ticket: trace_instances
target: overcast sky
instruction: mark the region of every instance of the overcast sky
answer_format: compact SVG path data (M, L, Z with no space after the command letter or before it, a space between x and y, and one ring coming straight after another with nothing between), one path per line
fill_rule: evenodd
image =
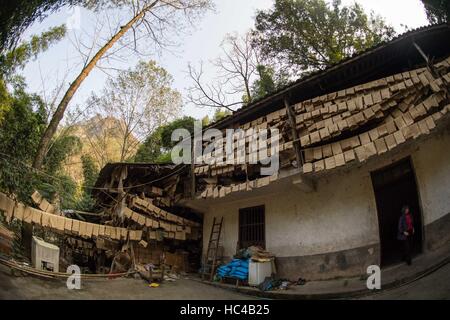
M183 38L175 53L165 52L161 55L154 55L152 58L169 71L174 78L174 87L184 94L190 83L186 75L187 64L214 59L220 54L220 44L226 34L236 32L243 34L253 27L256 9L269 9L274 1L271 0L216 0L216 10L205 15L198 25L196 29L191 31L191 35ZM79 71L79 56L74 50L70 41L65 39L38 57L37 61L29 63L23 72L26 78L30 91L41 93L44 89L48 95L58 82L62 82L67 70L71 70L65 82L70 82ZM406 25L410 28L416 28L427 24L426 18L421 0L359 0L358 2L368 11L372 10L384 17L399 33L405 32L402 25ZM70 105L82 105L91 92L100 91L107 77L102 71L94 70L83 84ZM48 28L66 22L71 13L67 9L62 11L48 18L42 23L34 25L28 30L26 35L39 33ZM183 110L184 114L200 118L207 114L211 115L213 111L192 106L185 105ZM81 30L73 31L80 33L84 30L92 30L91 14L81 9ZM128 64L120 67L133 67L137 60L131 59ZM351 4L355 0L343 0L343 4Z

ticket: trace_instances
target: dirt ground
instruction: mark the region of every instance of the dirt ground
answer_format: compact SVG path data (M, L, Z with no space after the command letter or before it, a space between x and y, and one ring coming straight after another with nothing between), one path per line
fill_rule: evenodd
M22 277L12 276L10 270L4 266L0 266L0 299L68 299L72 300L81 299L94 300L92 299L112 300L116 299L135 300L235 300L255 299L254 298L230 291L210 286L188 279L181 279L174 282L164 282L159 288L150 288L144 280L129 278L124 278L105 280L82 281L80 290L71 290L67 289L65 281L53 280L44 280L37 278L28 276Z
M435 272L425 277L405 286L404 286L390 290L383 291L365 298L369 300L428 300L432 299L435 300L450 300L450 265L449 263Z
M146 282L140 279L126 278L104 280L82 281L82 290L68 290L65 281L45 280L28 276L22 277L12 276L9 268L0 265L0 299L61 299L66 300L70 299L105 300L119 299L138 300L243 300L256 298L204 284L194 280L186 279L181 279L174 282L166 282L157 288L150 288ZM386 299L390 300L405 299L450 299L450 263L435 272L406 286L385 291L362 298L371 300Z

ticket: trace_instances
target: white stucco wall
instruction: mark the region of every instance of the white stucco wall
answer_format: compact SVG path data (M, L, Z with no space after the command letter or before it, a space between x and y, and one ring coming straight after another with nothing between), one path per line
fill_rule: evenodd
M450 212L450 133L446 131L426 140L398 150L393 153L376 158L361 167L355 167L318 179L317 191L313 193L305 193L289 183L280 184L276 191L254 197L250 191L242 200L229 201L225 198L216 200L206 208L204 218L204 250L206 250L213 217L224 217L224 223L222 237L224 249L224 255L230 257L235 253L238 239L238 208L265 205L266 231L266 247L278 257L301 256L328 253L377 244L379 240L377 211L370 173L401 159L411 155L416 175L425 226Z
M375 204L369 175L362 175L359 170L332 176L319 181L317 192L311 193L305 193L292 185L281 188L277 192L249 199L241 200L210 208L204 219L204 238L206 248L213 217L224 217L223 238L224 256L232 256L235 252L238 239L238 214L240 208L265 205L266 233L266 245L267 249L280 257L311 255L350 249L378 243L378 227Z
M435 136L419 146L419 150L412 155L413 163L415 168L417 181L425 225L429 224L450 213L450 133L447 131Z

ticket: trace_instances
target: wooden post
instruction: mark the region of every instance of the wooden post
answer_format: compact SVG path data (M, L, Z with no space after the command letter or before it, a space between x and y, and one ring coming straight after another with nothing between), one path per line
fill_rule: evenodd
M132 261L132 265L133 269L136 269L136 262L135 258L134 249L133 243L130 243L130 248Z
M124 220L123 210L126 205L125 203L126 197L125 198L126 193L124 190L123 180L127 178L128 174L128 171L126 166L125 166L121 168L120 173L117 190L118 193L116 197L117 197L117 203L115 209L115 213L122 223Z
M192 134L191 151L191 166L190 170L191 178L191 198L194 199L195 199L196 190L195 173L195 146L196 148L195 142L195 138L194 134Z
M298 135L296 128L296 122L294 112L291 106L288 101L287 97L284 97L284 102L286 110L288 116L288 120L291 127L291 130L293 138L293 143L295 150L296 154L297 166L298 169L302 168L303 164L303 159L301 153L301 147Z
M427 56L419 45L415 42L413 42L413 44L415 48L419 53L425 61L427 65L427 69L429 70L435 80L436 79L443 77L441 75L430 60L428 56ZM445 87L447 94L450 94L450 92L447 85ZM447 83L444 77L441 79L445 82L443 83Z

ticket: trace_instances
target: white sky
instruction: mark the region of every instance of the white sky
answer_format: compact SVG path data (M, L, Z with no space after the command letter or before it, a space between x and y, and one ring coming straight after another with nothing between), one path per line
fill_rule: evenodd
M216 0L216 11L207 13L196 29L192 31L190 36L184 38L176 54L166 52L159 56L151 57L170 72L174 78L174 87L184 95L190 83L186 75L187 65L190 61L194 64L202 60L206 62L217 57L221 53L219 45L226 34L236 32L242 34L253 27L256 9L266 9L272 6L273 0ZM37 61L29 63L23 73L26 78L30 91L41 93L44 89L48 95L58 82L62 81L68 69L72 70L65 82L70 82L79 71L75 64L77 55L73 50L71 42L65 39L38 57ZM415 28L428 24L421 0L359 0L358 2L368 11L372 10L384 17L388 23L394 26L397 32L401 33L405 30L401 25L406 25L410 28ZM84 82L72 101L70 105L82 105L91 92L101 90L107 75L95 69ZM32 26L26 35L36 34L52 26L60 25L66 21L70 13L64 10L59 13L51 16L42 23ZM183 110L184 114L200 118L207 114L211 115L214 111L210 109L203 109L193 106L185 106ZM82 29L93 27L88 18L90 14L82 9L81 20ZM341 0L345 4L351 4L355 0ZM131 58L128 67L132 67L136 61Z

